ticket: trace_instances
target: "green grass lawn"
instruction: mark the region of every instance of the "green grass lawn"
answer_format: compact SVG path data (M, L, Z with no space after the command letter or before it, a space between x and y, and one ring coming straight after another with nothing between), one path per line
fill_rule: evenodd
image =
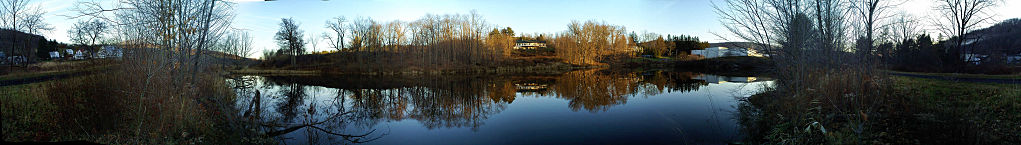
M923 75L936 76L950 77L965 78L974 78L995 79L1021 79L1021 74L1007 75L996 75L976 74L972 74L950 73L935 73L913 72L895 71L889 70L883 70L886 72L891 72L907 74Z
M1000 142L1004 141L1011 142L1021 141L1021 85L984 83L968 83L929 79L902 77L893 77L898 96L905 97L907 105L903 111L910 115L908 121L903 126L913 128L915 135L921 140L956 140L986 142L984 141ZM948 142L954 144L958 142Z
M52 137L51 130L55 121L53 119L55 115L56 106L52 105L45 95L44 86L49 82L38 83L0 87L0 104L2 104L2 116L2 126L3 140L8 141L39 140L48 140Z

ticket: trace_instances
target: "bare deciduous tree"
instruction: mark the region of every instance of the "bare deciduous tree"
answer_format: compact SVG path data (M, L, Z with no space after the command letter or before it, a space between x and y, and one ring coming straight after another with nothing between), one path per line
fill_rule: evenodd
M33 1L29 0L4 0L0 2L0 28L10 29L12 30L24 32L31 34L37 34L43 31L48 31L53 29L43 20L43 16L46 12L42 10L41 6L31 7L28 5ZM15 51L21 51L20 54L28 54L32 54L30 49L15 49L18 48L29 48L24 46L14 46L20 43L11 43L8 53L11 54L19 54ZM10 33L9 38L13 39L15 33ZM14 60L6 60L10 62Z
M849 11L845 0L724 0L723 5L713 5L721 17L721 21L731 34L738 39L755 43L765 50L775 65L774 69L779 79L774 87L778 96L814 96L812 97L801 97L795 100L818 100L828 104L819 107L831 108L837 114L846 114L850 112L869 114L877 110L870 105L881 104L884 99L876 94L886 87L879 80L886 78L881 74L875 73L875 67L866 61L864 57L851 57L846 49L848 28L856 21L848 21ZM835 120L860 125L865 120L859 116L844 116L845 119ZM876 11L864 9L865 15L874 15L863 20L873 24L879 21ZM860 94L852 98L813 97L816 96L840 96L827 94L849 93ZM817 106L818 104L804 103L793 106ZM856 51L868 54L870 47ZM806 122L808 118L793 118L797 121ZM865 131L862 128L850 128L857 132ZM883 4L872 3L877 9Z
M887 40L892 42L899 43L903 43L904 40L912 39L919 35L920 35L920 26L921 24L918 18L904 12L900 12L894 16L891 20L890 26L886 30L890 30Z
M224 38L219 41L219 51L236 56L238 58L230 58L234 66L240 65L241 60L245 59L252 54L252 39L250 35L247 31L243 30L236 29L231 31L224 36Z
M274 37L280 47L286 51L291 55L292 65L296 65L296 57L305 53L305 45L304 34L303 30L299 29L297 23L291 18L282 18L280 25L280 29Z
M44 17L43 17L47 12L43 10L41 5L34 7L27 10L18 18L18 27L17 25L18 30L23 31L27 33L34 34L38 34L49 31L53 30L49 23L46 23Z
M326 28L332 32L324 32L322 36L329 42L330 47L335 49L338 51L342 51L345 47L345 37L348 31L346 25L347 19L341 15L340 17L336 17L326 22Z
M318 36L317 38L317 35L307 35L308 37L306 41L310 46L311 52L314 53L318 53L317 50L318 52L317 48L319 43L317 42L320 40Z
M720 17L720 21L730 34L740 40L728 40L730 37L724 37L725 34L713 33L715 35L728 41L746 41L761 45L759 48L764 48L763 53L770 54L775 54L773 47L776 39L776 28L774 19L774 15L765 0L726 0L721 4L713 3L714 10Z
M20 30L18 22L28 10L28 3L32 2L29 0L3 0L0 4L0 15L0 22L2 22L3 28L6 28L16 30Z
M558 49L556 55L569 63L583 65L598 64L597 60L601 57L606 55L621 54L631 54L634 50L630 48L636 44L630 44L626 35L626 29L622 26L616 26L594 21L587 21L583 23L575 21L568 25L568 30L560 34L554 39L552 44Z
M834 53L844 50L847 39L846 35L848 26L846 18L848 16L846 10L848 8L844 0L814 0L810 14L814 19L815 25L819 38L817 41L819 46L815 49L821 49L826 53ZM868 52L871 50L867 50L863 52Z
M172 100L176 102L184 102L198 98L198 88L202 83L197 81L201 74L200 66L205 64L201 56L211 49L217 40L225 33L233 19L234 14L232 3L225 1L187 0L119 0L111 8L97 2L79 2L75 10L78 14L68 18L93 18L107 21L115 26L117 38L130 54L125 56L122 73L127 74L123 78L127 86L133 86L120 91L139 97L137 114L147 114L146 108L142 106L148 100ZM164 106L159 109L167 109L158 116L183 114L187 109L184 103L179 106ZM143 124L158 125L156 122L146 123L146 119L138 118L136 136L148 135L142 130L149 131ZM180 125L185 120L172 120ZM184 126L174 126L183 130Z
M864 52L873 52L876 39L875 34L876 32L885 28L889 24L879 24L885 19L891 17L887 12L887 11L895 6L893 0L851 0L851 7L855 16L855 21L857 21L860 26L859 31L865 35L862 36L868 45L864 46L864 48L857 48ZM868 53L861 53L864 54Z
M103 38L108 32L106 32L110 30L108 25L106 22L98 20L94 20L90 21L80 21L74 24L71 29L68 30L68 35L72 43L91 46L96 45L96 42Z
M937 18L933 20L939 30L946 36L957 37L954 50L944 50L959 60L965 60L970 59L960 53L966 53L962 47L967 39L971 39L967 33L982 24L987 23L992 20L992 14L986 13L1000 2L999 0L935 0L937 4L936 8L940 14Z

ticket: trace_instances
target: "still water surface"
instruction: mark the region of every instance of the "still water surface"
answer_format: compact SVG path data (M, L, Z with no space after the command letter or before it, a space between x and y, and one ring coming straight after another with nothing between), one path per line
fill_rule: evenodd
M359 76L245 76L238 80L227 80L247 87L238 89L237 108L243 116L259 124L262 131L284 144L348 144L352 143L371 144L725 144L740 141L743 137L735 115L739 100L756 93L773 82L754 77L728 77L688 72L653 71L645 72L613 72L598 70L585 70L556 75L466 76L429 76L407 77Z

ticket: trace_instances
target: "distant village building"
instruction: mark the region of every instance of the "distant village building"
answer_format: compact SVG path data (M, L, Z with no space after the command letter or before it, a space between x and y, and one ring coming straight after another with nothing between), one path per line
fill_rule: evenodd
M702 75L697 76L693 79L700 80L702 80L712 84L719 84L728 82L743 83L747 83L759 81L757 77L732 77L724 76L712 75L704 74Z
M96 58L120 58L123 56L123 52L122 49L115 46L104 46L95 54Z
M965 55L964 53L965 61L974 64L981 64L981 61L986 58L988 57L988 55L972 53L966 53Z
M49 52L49 55L51 59L58 59L60 58L60 54L59 51L51 51L53 52Z
M964 56L963 60L969 63L979 65L986 63L997 64L1016 64L1021 63L1021 19L1009 19L989 27L968 32L968 37L963 41L963 45L959 52ZM946 41L955 42L961 39L957 37L953 37Z
M1015 54L1007 57L1008 64L1009 63L1021 63L1021 53L1017 54Z
M749 56L762 57L763 55L753 49L741 48L716 47L711 47L703 50L692 50L692 54L700 55L706 58L712 58L732 56Z
M77 60L81 60L86 58L85 54L88 52L83 52L83 50L77 50L79 51L75 51L73 56L72 59Z
M512 47L516 50L533 49L543 48L546 48L547 46L545 41L531 40L517 40L514 47Z

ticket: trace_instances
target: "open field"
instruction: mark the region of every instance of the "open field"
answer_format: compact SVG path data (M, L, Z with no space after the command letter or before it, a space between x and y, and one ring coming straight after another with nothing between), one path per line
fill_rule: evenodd
M4 75L0 76L0 86L13 85L29 84L33 83L73 77L83 75L95 73L97 72L110 70L118 65L107 61L95 62L76 61L74 62L47 62L30 65L27 69L17 71Z
M25 67L18 67L11 69L13 70L6 71L6 74L0 75L0 80L7 80L20 79L43 76L66 74L98 70L109 68L111 65L106 65L108 61L97 61L93 62L85 61L66 61L56 62L50 61L48 62L44 62L32 64ZM1 69L7 69L5 68L0 68Z

